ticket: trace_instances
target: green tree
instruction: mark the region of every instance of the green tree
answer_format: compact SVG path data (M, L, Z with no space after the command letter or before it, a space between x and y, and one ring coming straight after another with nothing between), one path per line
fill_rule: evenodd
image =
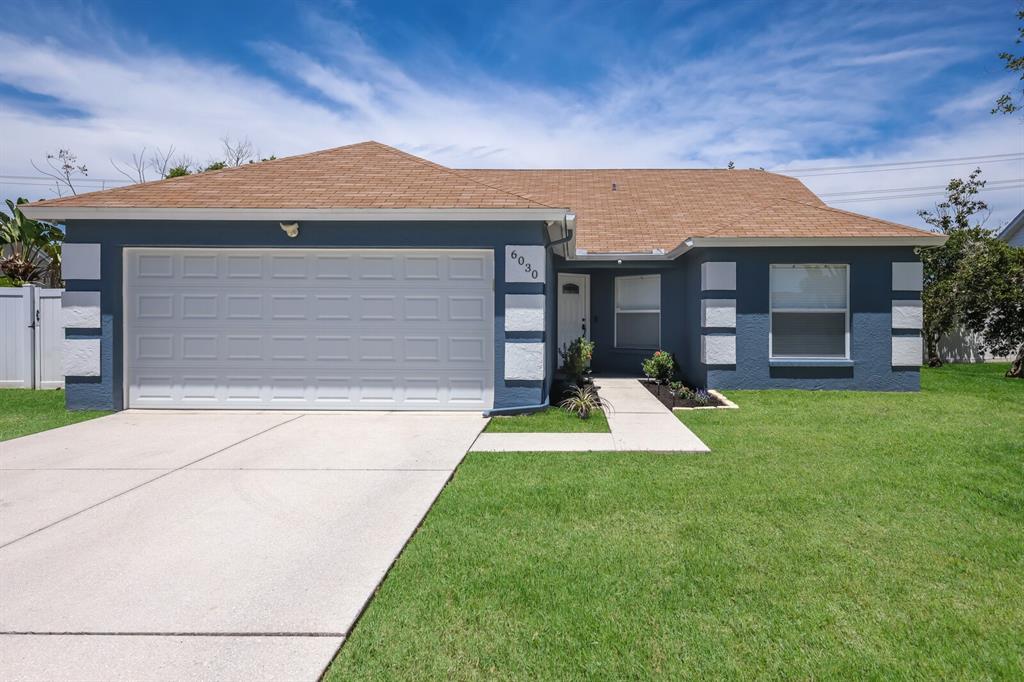
M991 233L983 227L984 220L976 221L977 215L988 212L988 206L976 197L986 182L980 179L981 169L975 169L966 180L954 178L947 184L947 199L937 204L934 211L922 210L917 213L928 224L948 237L943 246L920 250L924 270L922 300L924 319L923 330L928 364L934 367L942 364L938 349L938 343L956 327L958 314L957 291L957 275L962 261L980 242L991 238Z
M61 246L65 234L55 225L26 218L19 207L28 201L21 197L16 202L6 201L9 213L0 210L0 271L17 285L36 282L44 283L52 287L59 287L61 283Z
M997 99L996 104L991 113L1011 114L1021 109L1024 104L1024 87L1018 95L1012 92L1005 93ZM1019 80L1024 81L1024 55L1016 55L1009 52L1001 52L999 58L1005 62L1005 68L1012 73L1019 74ZM1016 40L1016 44L1024 43L1024 23L1018 28L1018 36ZM1024 9L1020 9L1017 13L1017 20L1024 21Z
M1006 377L1024 378L1024 248L1013 247L998 239L988 237L978 242L964 257L954 279L954 289L956 293L956 310L959 321L965 328L979 335L983 349L997 356L1015 355Z

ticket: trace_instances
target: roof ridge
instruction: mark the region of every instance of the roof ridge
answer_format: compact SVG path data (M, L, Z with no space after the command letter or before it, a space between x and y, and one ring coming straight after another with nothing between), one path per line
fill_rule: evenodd
M501 187L489 184L453 169L431 161L375 140L364 141L272 159L260 161L253 161L236 166L227 167L215 170L206 170L172 178L161 178L139 183L86 192L75 195L39 200L48 204L66 203L91 194L125 191L163 183L172 184L184 184L200 181L199 178L208 178L259 167L264 169L269 165L287 164L299 159L332 155L342 150L360 147L371 147L380 151L456 177L465 181L526 202L537 207L563 209L568 207L550 205Z
M251 161L235 166L227 166L223 168L212 170L203 170L179 176L161 178L114 187L97 189L92 191L73 195L39 200L39 202L55 203L66 201L101 192L115 192L119 190L149 186L164 183L186 182L202 177L209 177L258 166L265 167L265 164L274 164L295 159L321 155L370 143L379 144L374 141L364 141L320 150L282 157L257 161Z
M542 207L559 209L568 207L560 206L553 206L536 200L501 187L482 182L463 173L456 169L451 168L412 154L388 145L374 141L369 141L385 150L421 164L433 167L484 187L510 195L537 205Z
M773 196L770 200L762 202L748 208L748 209L738 213L728 219L726 223L710 231L706 236L711 236L732 226L732 224L741 219L746 217L751 214L768 207L775 205L784 199L780 197ZM807 204L809 207L814 205Z

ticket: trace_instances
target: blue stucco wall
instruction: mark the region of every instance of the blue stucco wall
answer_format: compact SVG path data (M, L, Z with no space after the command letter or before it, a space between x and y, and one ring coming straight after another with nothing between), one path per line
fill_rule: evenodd
M891 262L919 260L911 247L847 247L841 248L756 248L707 250L696 255L693 261L699 271L699 263L708 260L733 261L737 262L737 291L736 366L732 368L707 368L707 387L722 389L763 388L834 389L884 391L913 391L919 389L919 368L893 368L891 364L891 305L894 298L918 297L914 294L892 293ZM797 367L771 366L768 355L769 313L769 266L773 263L814 263L849 264L850 304L851 366L830 367L816 366Z
M670 262L591 263L556 259L558 271L591 274L591 335L597 346L593 363L595 372L641 375L640 360L651 352L614 349L614 276L656 273L662 274L662 349L672 352L679 363L681 379L691 385L724 389L763 389L778 388L907 391L919 389L919 368L892 368L891 363L891 305L893 299L918 298L918 294L891 291L891 263L919 260L912 247L863 247L795 248L763 248L695 249ZM769 265L773 263L844 263L850 265L851 365L836 367L807 366L795 367L771 366L768 355L769 315ZM700 313L702 298L735 298L737 302L737 365L711 368L700 363L701 333L732 333L728 330L701 329ZM737 263L737 291L700 291L700 264L706 261L730 261Z
M122 287L123 247L155 247L394 248L457 248L493 250L495 270L495 346L494 407L498 409L539 404L547 396L547 381L509 382L504 381L504 294L509 293L544 293L549 286L544 283L505 284L504 249L506 244L546 244L546 233L543 222L303 222L298 239L291 239L284 235L276 221L230 222L198 221L69 221L67 228L67 242L101 244L101 281L71 280L66 283L69 291L101 291L102 329L91 333L101 335L101 376L96 378L68 378L65 401L69 409L123 409ZM548 281L554 276L554 269L548 266ZM548 340L544 332L534 337Z

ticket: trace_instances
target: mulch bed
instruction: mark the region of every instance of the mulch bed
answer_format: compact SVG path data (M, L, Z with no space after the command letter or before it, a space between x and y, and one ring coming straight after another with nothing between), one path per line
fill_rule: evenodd
M712 394L710 402L702 404L694 400L681 400L673 395L668 385L660 385L650 381L641 381L640 383L655 397L664 405L669 409L683 407L687 408L704 407L723 407L727 405Z

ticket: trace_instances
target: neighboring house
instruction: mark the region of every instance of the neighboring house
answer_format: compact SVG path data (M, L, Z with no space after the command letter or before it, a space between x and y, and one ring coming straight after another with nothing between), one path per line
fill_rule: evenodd
M639 375L641 359L659 348L675 353L685 382L719 389L780 388L918 390L921 353L921 265L914 249L942 244L943 236L828 207L796 179L754 170L453 170L372 141L243 167L34 203L23 209L28 216L66 222L67 242L64 248L67 402L70 408L221 408L517 410L546 403L557 361L556 349L583 333L597 343L593 370Z
M998 233L997 238L1015 247L1024 247L1024 209L1015 217Z

